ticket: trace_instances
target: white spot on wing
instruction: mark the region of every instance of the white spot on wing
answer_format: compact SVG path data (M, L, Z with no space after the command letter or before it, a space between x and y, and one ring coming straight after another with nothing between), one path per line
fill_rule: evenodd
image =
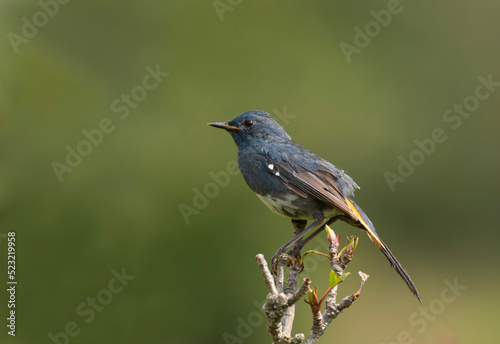
M278 176L280 175L279 172L276 172L275 175Z
M268 168L271 170L275 169L274 168L274 163L273 165L272 163L268 165Z

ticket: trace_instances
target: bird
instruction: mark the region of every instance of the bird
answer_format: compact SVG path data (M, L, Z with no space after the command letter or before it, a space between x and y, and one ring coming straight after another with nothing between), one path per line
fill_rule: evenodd
M367 215L352 199L355 190L360 188L350 176L327 161L313 153L294 141L278 122L272 119L268 113L258 110L252 110L243 113L226 122L212 122L207 125L226 130L232 137L238 149L238 163L240 171L247 184L268 208L277 214L295 221L313 221L310 225L278 249L273 258L273 265L277 257L301 239L314 228L318 228L312 236L318 233L336 220L341 220L364 231L380 250L407 285L415 297L422 303L417 289L411 278L388 247L381 239ZM326 218L325 224L320 226Z

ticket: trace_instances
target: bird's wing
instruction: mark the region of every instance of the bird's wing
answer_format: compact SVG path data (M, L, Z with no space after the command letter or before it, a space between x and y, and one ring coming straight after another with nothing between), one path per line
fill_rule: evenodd
M269 156L266 163L269 172L281 180L284 185L301 197L305 198L309 197L313 197L333 207L337 208L346 214L350 218L357 221L358 217L342 193L337 183L337 178L332 174L327 171L327 167L316 169L314 173L299 164L292 165L285 161L273 161Z
M320 166L312 172L304 167L297 164L292 165L284 161L277 162L273 161L269 158L267 162L267 167L269 171L281 180L283 184L300 196L306 198L310 196L318 199L325 203L342 211L345 215L349 223L360 228L365 230L370 238L379 248L408 286L414 295L420 300L418 290L408 274L385 243L381 239L376 232L374 226L366 215L358 205L349 198L343 195L338 185L336 176L328 171L328 167L324 166Z

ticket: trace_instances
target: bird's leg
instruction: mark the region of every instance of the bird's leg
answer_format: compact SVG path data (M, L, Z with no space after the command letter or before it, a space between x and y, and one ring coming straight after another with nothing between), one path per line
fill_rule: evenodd
M319 228L313 233L306 238L301 242L301 248L325 229L325 226L329 226L342 217L343 216L339 215L329 219L324 225Z
M315 219L315 221L309 226L304 230L297 234L290 240L278 249L272 258L272 270L274 273L276 266L277 260L279 256L280 255L286 251L289 247L293 245L298 241L312 229L316 227L321 224L324 218L322 213L320 213ZM302 243L299 250L298 251L300 254L300 250L303 246L303 245Z
M292 250L288 252L289 258L291 261L292 266L295 264L299 265L300 259L301 261L300 251L297 252L293 249L298 246L303 247L302 242L304 240L304 236L294 243L291 249ZM307 220L292 220L293 232L293 236L295 236L302 232L303 232L307 225ZM299 271L302 271L302 266L299 267Z
M308 238L303 239L295 245L289 253L290 256L299 260L300 262L301 252L302 248L311 240L325 229L325 226L330 225L340 218L340 216L336 216L329 219L326 223L321 226L313 233L307 237ZM301 269L301 273L303 269L304 268L302 263L300 267Z

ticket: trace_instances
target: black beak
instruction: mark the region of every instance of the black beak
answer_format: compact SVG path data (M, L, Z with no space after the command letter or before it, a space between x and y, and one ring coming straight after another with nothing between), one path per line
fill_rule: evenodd
M237 130L241 131L241 129L235 126L232 126L227 123L229 122L211 122L213 123L208 123L209 126L213 126L214 127L223 129L228 130Z

